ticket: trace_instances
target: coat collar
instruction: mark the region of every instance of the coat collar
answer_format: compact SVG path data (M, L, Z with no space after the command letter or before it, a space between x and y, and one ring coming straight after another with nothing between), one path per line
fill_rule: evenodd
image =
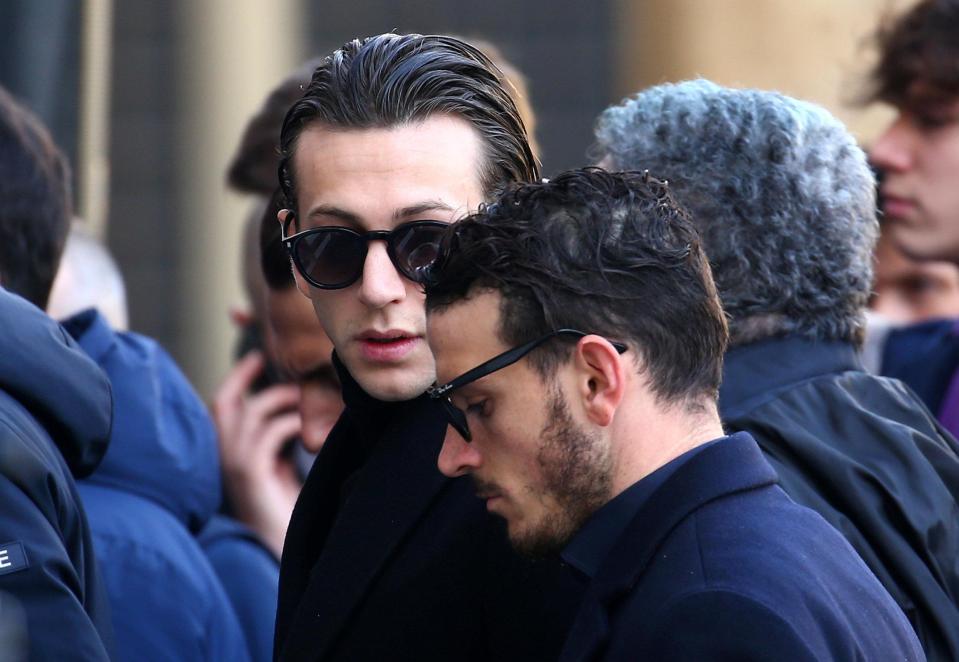
M328 653L383 566L450 480L437 471L436 462L446 429L446 421L426 395L401 403L385 403L375 400L362 390L337 360L347 408L344 414L350 424L343 426L336 440L332 435L320 455L301 496L312 495L308 503L298 504L297 510L310 510L318 502L338 499L343 477L334 475L335 452L345 444L368 443L369 456L357 474L350 494L334 517L307 534L320 552L308 575L308 584L300 600L284 645L285 659L321 659ZM311 526L308 514L300 512L301 526Z
M609 636L609 614L611 605L627 595L639 581L662 542L681 521L710 501L734 493L774 485L779 478L764 458L757 444L748 433L739 432L704 449L684 463L640 508L606 560L587 592L560 659L564 662L591 659Z
M857 351L851 343L840 341L813 341L796 335L783 338L775 338L732 348L726 353L719 402L721 415L724 420L735 417L773 398L784 389L789 388L800 382L824 375L848 371L862 371L863 367Z
M376 440L397 416L401 417L408 408L410 402L416 402L420 398L403 402L388 402L377 399L367 393L353 377L334 351L332 358L332 364L340 380L342 395L345 406L344 413L356 429L358 438L362 440Z

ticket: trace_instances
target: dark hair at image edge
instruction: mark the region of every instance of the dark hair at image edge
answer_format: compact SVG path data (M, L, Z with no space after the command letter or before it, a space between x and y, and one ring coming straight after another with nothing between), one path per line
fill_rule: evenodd
M501 293L500 337L508 345L516 345L559 328L570 327L623 342L637 352L651 388L663 402L698 407L704 398L715 399L721 379L722 357L727 341L726 320L693 224L662 182L641 173L609 173L596 167L567 172L547 182L513 185L494 203L449 228L440 260L433 267L426 288L428 312L436 312L487 289ZM558 341L547 344L530 355L533 366L546 378L569 356L568 346Z
M422 121L434 115L447 114L462 118L477 131L484 149L485 160L481 173L483 190L489 197L510 181L532 181L538 177L538 168L528 143L525 128L503 75L483 53L463 41L446 36L400 35L390 33L351 41L328 57L316 70L304 94L290 109L283 122L280 141L279 179L287 207L296 210L296 186L292 163L298 138L306 127L317 123L337 129L385 128Z
M36 117L23 107L4 89L0 86L0 285L22 296L41 308L45 308L65 243L71 216L70 172L67 160L53 142L47 130Z
M871 84L865 96L865 101L883 101L899 107L921 107L928 103L955 101L959 96L959 0L923 0L904 13L887 15L875 36L880 56L871 76ZM921 83L919 90L914 86Z

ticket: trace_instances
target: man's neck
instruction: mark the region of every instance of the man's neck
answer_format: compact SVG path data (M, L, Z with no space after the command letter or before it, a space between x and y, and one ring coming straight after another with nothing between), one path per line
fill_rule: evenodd
M710 402L693 411L682 405L676 405L665 410L660 409L655 413L630 416L619 425L617 432L622 441L614 447L615 467L614 471L612 497L616 495L679 456L705 443L725 435L715 403Z

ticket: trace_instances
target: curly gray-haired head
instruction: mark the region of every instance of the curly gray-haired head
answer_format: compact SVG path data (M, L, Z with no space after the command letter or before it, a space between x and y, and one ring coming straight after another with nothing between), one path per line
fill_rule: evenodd
M703 80L652 87L601 113L596 126L596 155L606 167L625 170L646 169L661 179L667 179L677 198L690 211L701 235L730 324L732 342L738 344L794 333L815 339L861 341L865 308L872 281L871 256L877 233L873 176L863 153L845 127L823 108L772 92L728 89Z

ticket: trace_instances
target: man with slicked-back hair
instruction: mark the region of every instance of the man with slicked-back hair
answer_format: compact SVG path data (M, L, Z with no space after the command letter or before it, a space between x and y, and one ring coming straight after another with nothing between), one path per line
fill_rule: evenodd
M521 118L501 73L478 49L452 37L387 34L348 42L318 66L303 95L288 112L281 131L280 183L285 200L279 218L298 289L309 297L334 346L334 357L346 408L320 452L295 507L283 548L274 654L281 660L552 660L557 657L583 588L559 561L521 559L511 549L501 523L489 515L466 478L446 478L436 468L446 428L445 418L424 392L435 382L434 359L427 344L422 277L435 255L443 227L475 210L509 182L536 179L538 171Z

